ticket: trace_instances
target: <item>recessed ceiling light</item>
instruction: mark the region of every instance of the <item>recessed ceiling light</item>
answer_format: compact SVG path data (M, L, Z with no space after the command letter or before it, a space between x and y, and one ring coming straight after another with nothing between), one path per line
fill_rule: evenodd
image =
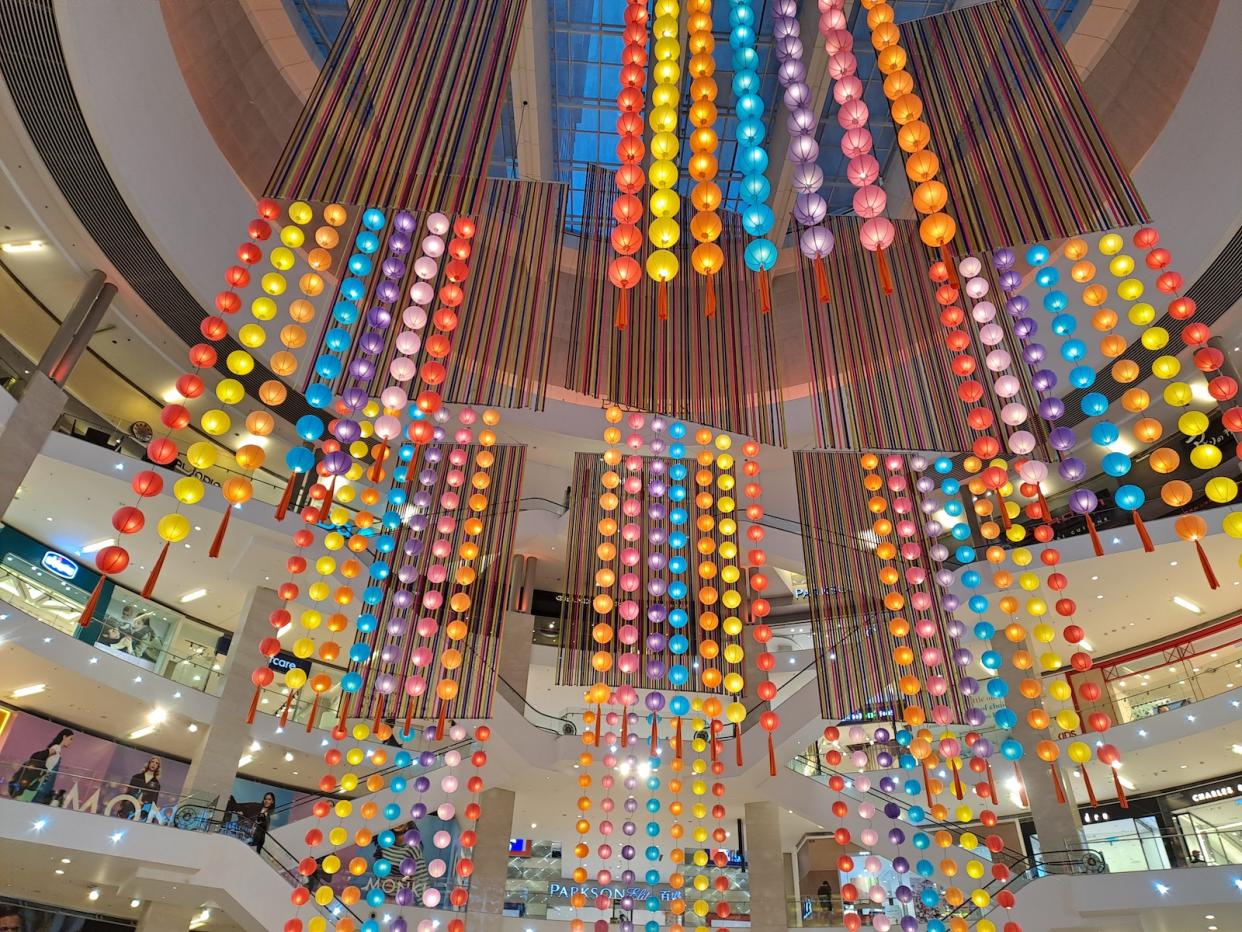
M60 861L63 864L67 864L71 863L71 859L66 857L67 858L61 858Z
M156 730L154 726L149 725L140 728L130 733L128 737L132 740L136 740L147 736L155 732Z
M1202 614L1202 608L1195 603L1181 596L1174 596L1172 599L1173 603L1195 614Z
M129 904L131 908L138 908L141 904L141 900L137 898L132 898Z
M46 247L46 243L42 240L34 239L34 240L10 242L0 244L0 250L6 253L13 254L29 253L40 251Z
M286 752L283 759L287 762L292 762L294 759L294 755L290 752Z
M116 538L108 538L95 541L85 545L78 552L82 554L91 554L97 552L105 547L115 544Z
M100 892L97 888L93 888L87 893L87 898L92 901L98 900L100 896Z
M22 698L41 693L46 689L46 683L38 683L21 687L15 690L10 694L10 698Z
M188 603L204 597L207 593L207 589L203 588L199 588L187 592L180 597L179 601L182 603Z
M57 875L64 875L65 871L63 869L57 868L59 869L55 869L54 873Z
M244 767L253 761L253 756L249 754L245 754L239 759L238 763L238 767Z

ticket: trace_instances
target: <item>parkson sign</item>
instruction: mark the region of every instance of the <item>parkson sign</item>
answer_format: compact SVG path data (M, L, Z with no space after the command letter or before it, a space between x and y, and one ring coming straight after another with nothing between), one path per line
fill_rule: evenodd
M617 900L628 897L637 901L644 901L654 895L664 901L683 899L683 891L667 887L654 888L643 886L594 886L550 882L548 892L550 896L569 898L578 892L591 899L603 895Z

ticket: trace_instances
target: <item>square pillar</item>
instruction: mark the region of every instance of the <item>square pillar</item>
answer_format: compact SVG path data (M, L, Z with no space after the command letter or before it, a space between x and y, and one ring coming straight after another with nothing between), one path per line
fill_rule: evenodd
M259 642L269 625L269 615L284 604L271 588L258 588L251 593L232 641L222 673L223 689L218 702L214 718L201 737L185 780L185 795L205 800L216 800L217 807L223 807L231 792L237 771L237 764L251 740L251 731L246 719L254 688L249 675L254 669L266 663L259 649Z
M42 372L36 370L32 373L19 402L0 434L0 448L5 451L0 460L0 517L7 510L65 407L67 400L66 392Z
M751 925L752 932L784 932L787 928L786 897L786 865L781 846L780 827L780 809L777 803L771 801L747 802L744 809L745 854L749 878Z
M492 932L502 927L510 844L515 804L515 792L505 789L493 788L484 791L480 798L481 814L477 824L477 843L473 851L474 869L469 888L467 927L475 932Z

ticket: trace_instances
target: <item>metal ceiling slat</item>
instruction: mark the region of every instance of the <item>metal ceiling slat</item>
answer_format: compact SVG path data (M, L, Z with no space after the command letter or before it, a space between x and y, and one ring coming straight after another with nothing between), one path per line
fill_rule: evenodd
M96 147L74 91L57 26L52 0L0 0L0 71L28 135L65 200L98 247L143 301L187 346L201 341L200 324L206 312L166 263L127 206ZM275 376L258 361L253 372L239 378L253 397L262 383ZM278 412L291 421L311 411L299 394L292 393ZM220 373L227 374L223 360L241 345L229 337L217 344Z

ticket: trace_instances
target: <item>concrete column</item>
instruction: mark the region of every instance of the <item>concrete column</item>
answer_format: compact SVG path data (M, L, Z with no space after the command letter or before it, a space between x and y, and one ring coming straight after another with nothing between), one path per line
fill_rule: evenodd
M5 452L0 458L0 517L7 510L66 405L67 394L43 372L33 371L20 400L0 434L0 448Z
M74 334L62 357L54 365L50 374L53 381L60 385L64 385L90 341L93 337L117 292L117 287L111 283L106 283L100 291L78 330Z
M106 280L105 272L95 268L84 284L74 304L65 317L39 361L37 368L47 376L52 377L55 368L65 354L75 335L82 327L85 319L98 298Z
M257 645L268 629L270 613L283 605L276 592L269 588L258 588L252 592L242 615L222 671L223 687L214 718L201 737L186 778L184 794L206 801L214 799L221 808L229 797L237 771L237 764L252 739L246 719L254 688L250 679L251 671L265 663Z
M474 932L498 932L503 926L503 910L515 800L515 792L505 789L493 788L484 791L480 799L481 815L477 824L477 844L473 851L474 871L470 881L467 926Z
M781 847L779 806L774 801L746 802L744 812L745 854L749 876L751 924L752 932L784 932L787 928L785 893L786 889L785 862Z
M194 918L201 912L200 908L181 904L158 901L151 901L144 906L137 927L137 932L186 932Z
M1024 674L1012 666L1012 657L1020 650L1025 650L1037 657L1038 653L1027 639L1014 644L1001 631L992 641L992 647L1002 656L1003 664L999 673L1010 688L1006 703L1019 719L1011 734L1027 750L1020 765L1041 851L1046 852L1076 849L1084 846L1084 839L1071 779L1067 771L1059 767L1060 778L1066 794L1066 804L1058 801L1049 766L1035 756L1034 749L1039 741L1052 738L1047 730L1037 731L1028 725L1027 714L1030 710L1043 707L1042 700L1025 699L1018 688ZM998 784L1009 778L1007 774L997 774ZM1008 766L1001 764L1002 771Z
M526 699L532 652L532 640L534 625L534 615L510 611L506 612L500 650L497 663L499 676L524 700ZM502 693L509 692L502 688Z

